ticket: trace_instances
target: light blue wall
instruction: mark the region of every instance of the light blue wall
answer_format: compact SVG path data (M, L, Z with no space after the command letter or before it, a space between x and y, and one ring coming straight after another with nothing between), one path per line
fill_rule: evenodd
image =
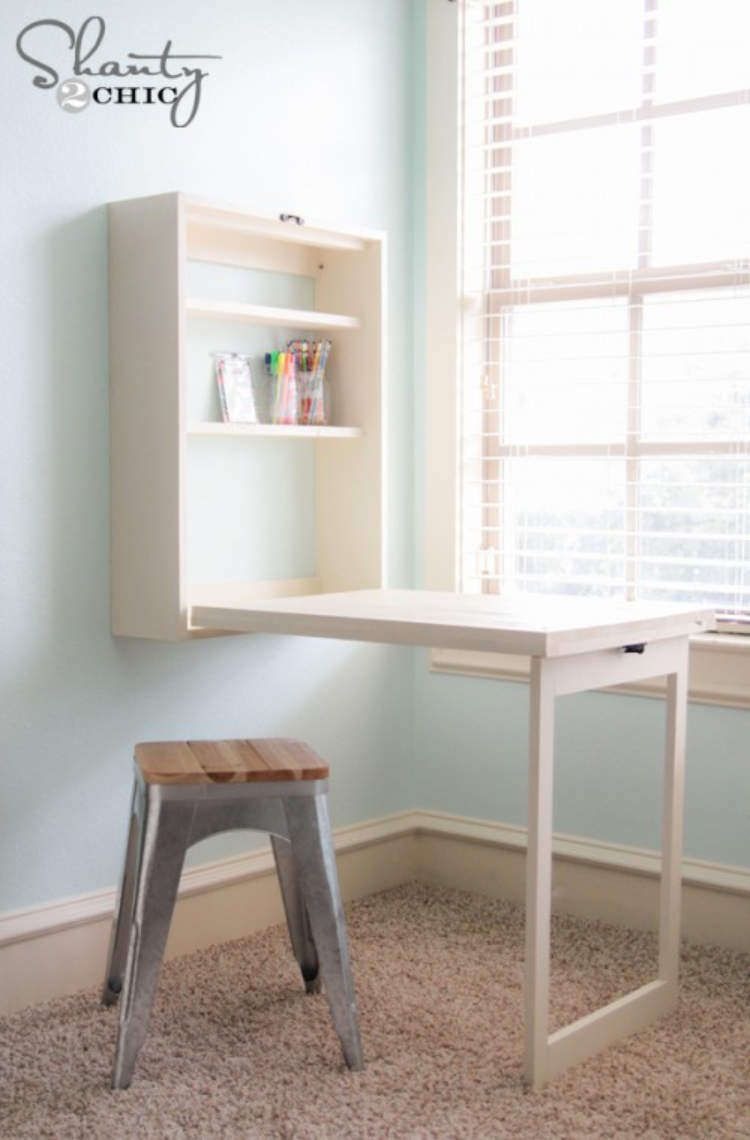
M89 108L78 115L61 112L52 93L32 87L32 71L14 53L15 34L32 19L55 16L76 26L93 11L88 0L48 6L5 0L1 67L6 80L3 114L2 243L2 346L0 596L2 600L2 780L0 795L0 911L114 884L119 864L135 739L298 733L320 749L333 765L332 815L339 825L404 807L411 749L413 666L409 650L248 636L172 645L112 639L109 633L109 553L106 277L106 220L104 202L176 189L242 202L262 212L292 211L335 222L386 228L390 235L389 476L395 489L389 529L391 575L395 584L408 584L411 573L411 391L409 383L411 284L411 4L406 0L219 0L208 6L169 0L97 4L109 27L99 58L123 58L127 52L158 52L169 37L176 51L217 53L195 123L175 131L162 108ZM238 848L237 836L201 849L203 859ZM52 33L55 59L65 57Z
M424 331L424 0L218 0L208 9L167 0L157 6L136 0L125 7L106 0L96 8L107 19L109 56L159 49L170 36L177 50L218 52L196 122L183 132L172 129L160 109L111 108L64 115L50 93L36 90L11 41L29 20L55 14L12 0L4 8L1 66L6 77L2 195L2 302L0 322L5 373L0 392L0 553L2 772L0 808L0 911L113 884L121 855L132 745L139 738L284 733L308 738L333 764L332 812L338 825L417 805L520 824L525 822L527 697L523 685L430 675L422 652L297 639L250 637L165 645L111 638L108 627L109 541L106 327L106 200L176 189L242 201L262 211L294 210L335 221L387 228L390 235L389 476L391 480L390 568L393 584L407 584L423 564L424 378L419 347ZM561 702L556 821L558 829L643 846L656 846L659 790L655 772L662 713L654 701L594 694ZM686 848L694 856L749 865L747 713L696 706L690 710ZM195 853L204 859L238 849L246 840L228 836ZM92 11L86 0L67 0L61 17L76 25Z
M559 699L556 708L555 829L564 833L652 849L660 847L661 776L664 733L664 705L660 700L604 693L589 693ZM426 654L421 651L416 665L417 753L424 778L419 800L422 807L525 826L526 819L528 688L526 684L428 673ZM750 712L693 704L689 705L686 768L685 852L692 857L750 867L750 767L748 749Z

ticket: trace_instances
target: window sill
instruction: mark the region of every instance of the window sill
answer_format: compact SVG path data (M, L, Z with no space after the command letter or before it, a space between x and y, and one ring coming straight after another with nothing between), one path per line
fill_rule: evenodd
M691 637L689 699L693 702L732 707L750 708L750 636L712 633ZM430 672L522 682L527 682L529 677L529 657L480 652L435 649L430 654ZM634 684L616 686L605 691L653 697L664 697L665 682L658 678Z

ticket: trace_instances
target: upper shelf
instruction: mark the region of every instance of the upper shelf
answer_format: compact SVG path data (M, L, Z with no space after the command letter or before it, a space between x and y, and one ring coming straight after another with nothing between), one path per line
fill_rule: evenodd
M237 320L256 324L294 328L330 330L359 329L360 321L354 317L337 314L236 302L219 301L200 298L188 298L185 309L189 315L230 320Z

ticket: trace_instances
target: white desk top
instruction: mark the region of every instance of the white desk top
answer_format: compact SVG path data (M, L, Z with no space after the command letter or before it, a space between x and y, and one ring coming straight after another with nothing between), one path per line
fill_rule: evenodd
M448 649L479 650L548 657L563 656L698 633L713 625L713 611L692 604L628 602L561 596L525 595L513 598L465 595L417 590L367 590L266 600L252 598L252 587L239 584L222 586L222 601L194 604L191 611L192 625L221 630L314 636Z

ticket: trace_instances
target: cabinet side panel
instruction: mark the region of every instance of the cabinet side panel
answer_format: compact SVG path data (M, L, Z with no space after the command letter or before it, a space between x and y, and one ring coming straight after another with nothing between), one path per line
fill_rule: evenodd
M362 253L326 252L325 267L319 274L316 292L316 308L359 317L361 329L331 333L334 416L337 423L363 428L363 438L347 441L319 441L317 445L316 486L318 537L318 573L323 591L386 587L383 368L385 358L384 241L372 241Z
M112 632L119 635L174 639L186 631L186 618L180 587L181 513L181 444L180 374L182 341L180 200L175 193L155 197L109 204L109 278L112 547Z

